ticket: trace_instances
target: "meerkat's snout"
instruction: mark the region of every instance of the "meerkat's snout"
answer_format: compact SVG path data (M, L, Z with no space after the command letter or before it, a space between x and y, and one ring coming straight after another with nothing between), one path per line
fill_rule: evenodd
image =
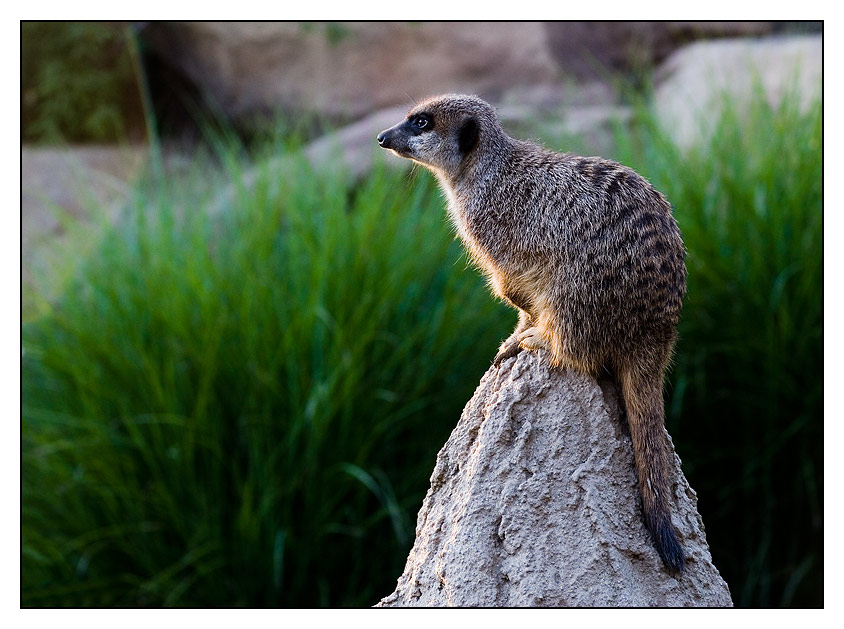
M378 144L383 148L388 149L390 148L389 136L388 129L378 134L377 139Z
M401 157L415 159L418 151L420 135L431 132L434 128L434 120L431 114L423 112L410 114L405 120L378 134L377 141L382 148L391 150Z
M380 147L392 151L402 157L411 157L411 150L408 144L408 135L406 129L406 122L403 122L379 133L376 139Z

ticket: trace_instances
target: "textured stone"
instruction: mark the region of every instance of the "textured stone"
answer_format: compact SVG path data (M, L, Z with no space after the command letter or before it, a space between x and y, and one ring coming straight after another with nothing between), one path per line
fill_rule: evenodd
M549 369L543 356L524 352L487 372L438 457L417 522L416 539L395 591L381 601L378 606L732 606L729 589L712 563L695 494L680 470L680 459L674 455L669 477L674 479L671 501L673 519L688 558L685 574L678 579L666 572L644 526L633 463L632 447L624 420L619 418L619 406L614 386L575 372Z

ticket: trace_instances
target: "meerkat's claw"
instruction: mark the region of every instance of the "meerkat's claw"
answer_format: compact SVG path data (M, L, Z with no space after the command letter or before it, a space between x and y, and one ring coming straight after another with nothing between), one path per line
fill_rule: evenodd
M537 327L530 327L523 331L518 335L518 339L520 347L527 350L537 350L541 349L546 350L550 350L550 347L548 343Z
M515 337L511 337L504 342L493 360L493 365L497 367L499 366L501 362L518 354L523 349L519 344L518 340Z

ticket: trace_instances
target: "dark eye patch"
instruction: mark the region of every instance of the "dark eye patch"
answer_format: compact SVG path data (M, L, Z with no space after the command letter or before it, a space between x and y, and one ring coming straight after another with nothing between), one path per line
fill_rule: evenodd
M421 113L409 117L406 124L410 132L416 135L433 129L433 117L427 113Z

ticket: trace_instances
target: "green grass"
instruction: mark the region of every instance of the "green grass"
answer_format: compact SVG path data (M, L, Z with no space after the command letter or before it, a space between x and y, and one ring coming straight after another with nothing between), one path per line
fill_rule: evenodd
M246 172L234 149L224 146L224 169L198 168L202 180L152 181L131 200L126 220L106 237L49 314L23 328L23 605L369 606L391 591L412 543L415 519L436 455L514 317L492 301L445 224L441 198L430 179L378 171L358 186L348 186L342 177L322 176L293 160L285 173L263 170L251 192L239 186ZM221 187L234 187L233 200L210 219L205 209L219 203Z
M28 606L369 606L393 589L413 539L413 526L436 456L515 316L492 300L447 227L441 196L426 172L404 175L379 170L356 185L338 173L313 172L299 161L254 160L259 176L251 190L242 185L251 162L235 143L220 141L213 161L197 159L193 176L166 179L152 174L127 203L125 216L79 264L54 306L23 327L22 392L22 604ZM759 99L745 119L728 108L712 140L686 153L673 146L646 111L616 133L616 157L643 173L671 199L688 247L689 289L667 401L668 425L699 503L715 563L729 584L737 606L821 606L823 602L821 103L802 114L790 99L774 110Z

